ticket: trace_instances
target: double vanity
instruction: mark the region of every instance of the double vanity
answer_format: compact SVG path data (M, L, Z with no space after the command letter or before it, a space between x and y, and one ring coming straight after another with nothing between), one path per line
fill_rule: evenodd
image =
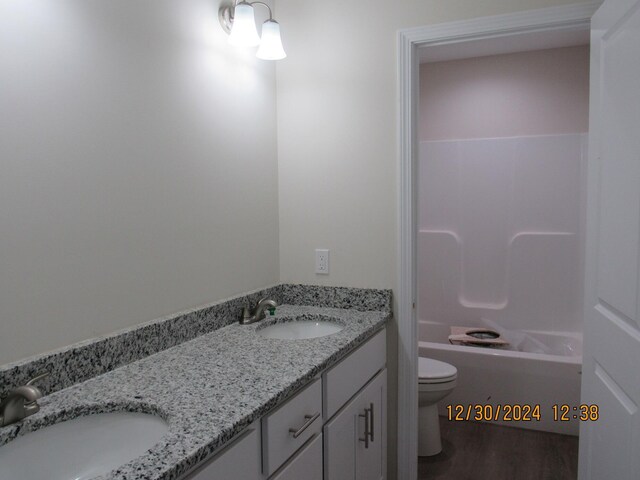
M40 411L14 424L0 428L0 479L72 478L213 480L218 479L382 479L386 477L386 323L390 317L390 292L282 285L141 326L146 332L129 331L4 367L0 372L3 384L14 379L13 387L36 370L50 367L53 375L43 381L44 398L39 399ZM266 294L278 299L276 313L249 325L239 324L237 305L255 304L255 298ZM76 379L67 370L69 365L77 365L86 377L93 368L97 376ZM201 330L209 331L189 339L189 319ZM152 334L186 339L181 342L151 338ZM125 355L133 357L131 362L109 369Z

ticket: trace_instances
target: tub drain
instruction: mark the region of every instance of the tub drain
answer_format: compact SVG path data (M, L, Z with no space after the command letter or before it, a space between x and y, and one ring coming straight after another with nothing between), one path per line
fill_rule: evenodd
M476 330L474 331L467 331L466 334L467 335L477 339L484 340L488 340L486 339L493 340L499 338L501 335L496 332L488 330Z
M449 342L454 345L463 345L478 347L506 347L510 344L506 340L502 338L501 334L491 329L475 327L465 327L451 326L451 335L449 335Z

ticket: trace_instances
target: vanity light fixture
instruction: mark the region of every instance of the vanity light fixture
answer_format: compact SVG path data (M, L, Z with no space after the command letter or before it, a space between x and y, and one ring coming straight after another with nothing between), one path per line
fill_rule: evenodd
M249 2L244 0L234 0L232 6L222 6L219 11L219 19L224 30L229 34L229 44L236 46L253 47L259 45L256 55L259 58L267 60L277 60L285 58L286 54L283 48L280 33L280 25L273 19L271 7L262 1ZM263 23L261 38L257 33L253 5L263 5L269 10L269 19Z

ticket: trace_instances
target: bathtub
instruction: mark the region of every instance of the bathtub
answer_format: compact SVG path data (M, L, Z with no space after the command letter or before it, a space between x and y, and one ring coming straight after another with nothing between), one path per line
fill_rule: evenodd
M420 322L418 338L428 340L419 342L419 355L443 361L455 366L458 371L458 380L455 391L439 403L440 415L455 414L457 405L463 405L465 414L468 405L491 405L481 415L483 421L514 427L566 434L577 435L579 430L579 421L572 418L574 411L569 413L570 421L559 421L554 418L553 405L579 406L582 358L582 339L580 334L568 333L526 332L549 347L550 353L545 354L480 347L451 345L448 341L449 326L431 322ZM540 420L520 421L504 419L505 406L517 405L539 406Z

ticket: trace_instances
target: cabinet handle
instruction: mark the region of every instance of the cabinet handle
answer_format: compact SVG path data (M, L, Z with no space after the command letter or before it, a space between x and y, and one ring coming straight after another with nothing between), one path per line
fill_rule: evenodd
M320 411L314 415L305 415L305 417L304 417L306 421L299 429L294 428L290 428L289 431L292 435L294 439L299 437L320 415Z
M360 441L365 443L365 449L369 449L369 443L371 434L370 427L370 421L369 408L365 408L364 414L359 414L358 416L365 419L365 427L364 438L359 438L359 442Z
M374 443L374 431L375 427L374 418L374 404L370 402L370 409L369 407L370 417L370 441Z

